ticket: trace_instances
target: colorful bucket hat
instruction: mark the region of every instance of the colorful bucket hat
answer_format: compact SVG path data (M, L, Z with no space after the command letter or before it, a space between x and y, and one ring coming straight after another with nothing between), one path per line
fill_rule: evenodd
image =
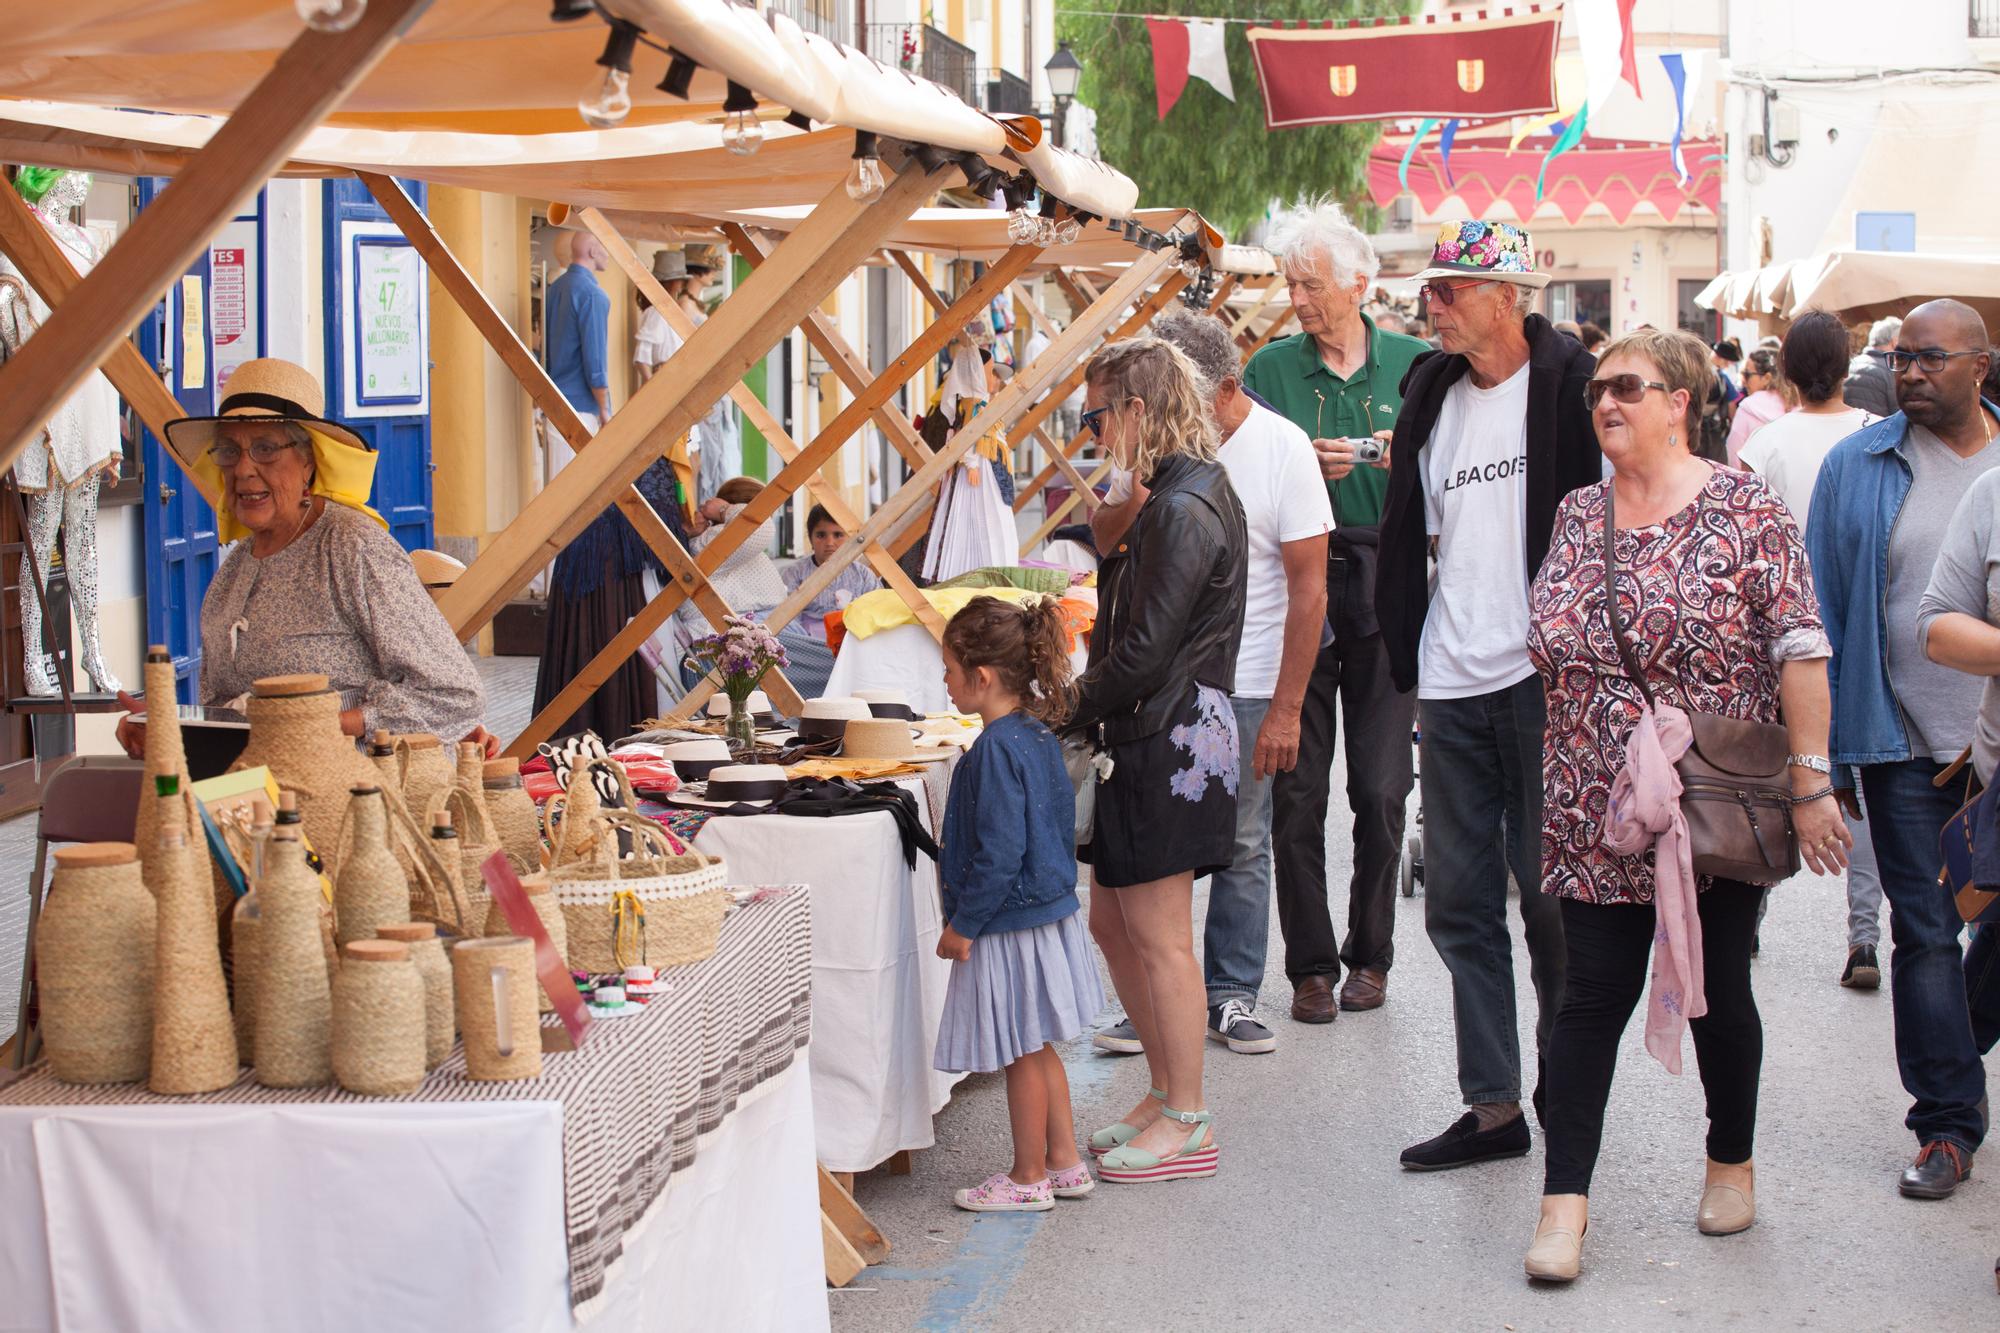
M1467 220L1443 223L1439 230L1429 266L1415 276L1417 281L1456 277L1472 277L1505 281L1535 289L1545 287L1552 275L1534 272L1532 243L1528 231L1512 223L1481 220Z

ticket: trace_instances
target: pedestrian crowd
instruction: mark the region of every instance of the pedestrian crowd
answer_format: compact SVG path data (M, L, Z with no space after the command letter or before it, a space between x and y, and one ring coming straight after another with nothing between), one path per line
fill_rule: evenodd
M1800 869L1847 876L1848 946L1838 984L1879 986L1880 906L1887 899L1896 1052L1916 1148L1898 1186L1908 1198L1945 1199L1969 1174L1988 1125L1983 1056L2000 1037L2000 923L1964 920L1940 866L1940 836L2000 762L2000 409L1980 394L1995 359L1977 311L1943 299L1874 326L1857 358L1837 317L1807 312L1775 347L1709 346L1686 332L1566 330L1529 309L1544 284L1527 232L1504 222L1447 223L1420 275L1435 348L1364 312L1379 265L1368 239L1326 202L1286 216L1271 237L1301 330L1243 359L1224 323L1178 312L1088 362L1082 418L1118 468L1089 528L1103 562L1087 667L1072 679L1054 612L975 600L945 635L946 678L957 707L985 718L945 815L946 956L956 960L936 1063L945 1070L1006 1070L1014 1165L957 1198L972 1210L1043 1210L1105 1182L1146 1183L1217 1174L1222 1133L1202 1088L1205 1038L1244 1056L1274 1051L1279 1035L1258 1011L1271 901L1276 901L1294 1022L1323 1024L1387 1001L1408 795L1419 787L1425 931L1448 971L1462 1116L1400 1153L1405 1169L1431 1172L1527 1154L1538 1125L1547 1163L1526 1275L1560 1283L1578 1275L1619 1041L1641 1004L1646 1050L1675 1074L1691 1036L1709 1120L1696 1227L1713 1236L1743 1231L1756 1220L1754 1153L1763 1035L1750 972L1769 892ZM1124 1012L1094 1043L1146 1059L1150 1091L1078 1155L1056 1043L1084 1033L1100 998L1073 872L1089 866L1088 927ZM1354 867L1342 925L1329 910L1326 833L1335 743L1343 726ZM1512 913L1525 939L1535 1015L1533 1062L1519 1049ZM1193 883L1212 877L1196 955Z

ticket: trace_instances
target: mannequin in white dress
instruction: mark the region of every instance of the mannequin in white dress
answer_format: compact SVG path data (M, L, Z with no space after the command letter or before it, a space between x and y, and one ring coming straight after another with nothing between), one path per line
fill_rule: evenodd
M121 685L105 664L100 646L96 518L100 483L115 484L122 459L118 393L101 372L95 372L53 415L38 441L22 452L12 471L28 507L28 550L46 582L60 529L73 613L82 649L82 664L97 692L117 692ZM87 231L70 220L71 211L83 202L90 188L89 174L30 167L22 169L14 185L80 273L87 273L100 256ZM49 315L49 307L6 258L0 255L0 349L12 355ZM32 695L60 694L49 665L40 606L32 579L22 577L20 592L27 686Z

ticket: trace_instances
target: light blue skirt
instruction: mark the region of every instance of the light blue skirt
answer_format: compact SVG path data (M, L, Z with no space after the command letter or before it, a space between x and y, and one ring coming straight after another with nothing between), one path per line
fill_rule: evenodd
M934 1059L935 1069L948 1072L994 1072L1049 1043L1075 1038L1091 1024L1106 1002L1081 910L1058 921L1036 927L982 936L974 941L970 961L953 963Z

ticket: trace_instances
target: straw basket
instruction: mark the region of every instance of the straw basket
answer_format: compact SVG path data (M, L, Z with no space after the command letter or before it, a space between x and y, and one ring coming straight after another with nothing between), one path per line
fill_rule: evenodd
M231 770L267 766L279 786L297 793L306 836L330 877L337 874L336 846L351 787L376 785L376 768L340 729L340 696L330 688L324 675L269 676L256 681L245 709L251 722L248 743Z
M154 997L156 907L142 880L135 847L126 843L90 843L56 849L56 869L37 933L37 964L44 1039L53 1073L64 1082L89 1084L131 1082L148 1077Z
M342 950L342 965L332 987L331 1065L338 1085L351 1092L381 1096L407 1094L422 1084L425 1075L427 1021L424 982L410 960L410 949L401 942L369 938L348 943Z
M435 1069L451 1052L456 1035L452 969L435 926L427 922L414 922L406 924L383 926L378 931L379 938L406 944L424 986L426 1017L425 1070Z
M723 861L687 847L657 824L627 809L603 808L591 787L590 770L601 765L614 773L630 807L637 804L623 767L607 759L591 759L575 768L568 792L551 798L545 812L553 854L549 877L567 927L568 961L573 968L600 974L636 965L671 967L703 961L714 953L728 902ZM625 834L631 850L620 856L620 833Z

